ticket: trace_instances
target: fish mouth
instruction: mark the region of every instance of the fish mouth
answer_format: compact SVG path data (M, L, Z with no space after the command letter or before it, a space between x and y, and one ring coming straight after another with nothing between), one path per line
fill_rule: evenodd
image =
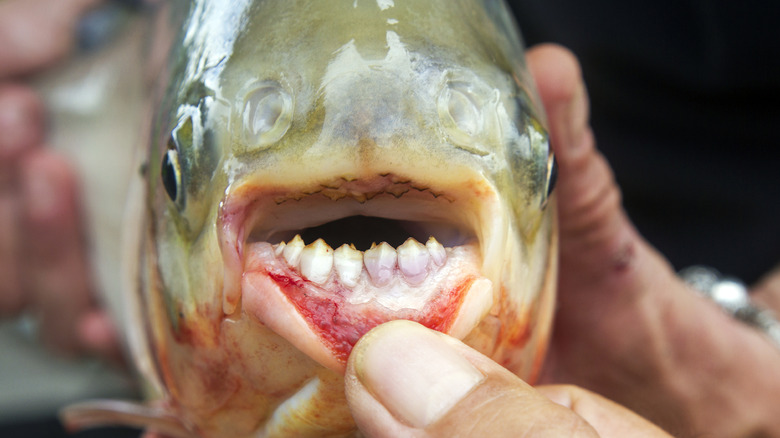
M223 294L223 312L230 317L239 309L279 334L322 365L342 373L350 351L359 338L376 325L395 319L407 319L462 339L474 329L495 304L493 282L484 272L486 243L492 240L486 233L484 217L492 214L483 184L468 183L436 188L394 175L387 174L357 179L341 177L310 187L285 187L249 182L230 189L221 206L218 226L225 267Z

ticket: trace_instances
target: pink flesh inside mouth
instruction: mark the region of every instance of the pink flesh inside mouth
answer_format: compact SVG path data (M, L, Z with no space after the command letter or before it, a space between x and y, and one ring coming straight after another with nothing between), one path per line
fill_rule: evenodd
M324 283L316 283L306 278L286 260L282 254L277 255L277 248L265 242L248 245L244 275L244 301L248 292L255 292L250 285L258 283L258 277L263 276L278 286L298 312L328 347L338 360L345 362L353 346L361 336L377 325L395 319L406 319L418 322L432 329L445 332L451 327L465 293L479 276L476 272L469 272L468 266L475 266L470 259L469 248L463 247L450 250L453 261L442 266L433 265L429 281L417 286L409 285L397 265L393 267L386 285L377 287L364 268L357 285L350 287L345 285L336 271ZM393 305L393 300L403 304Z
M231 210L231 202L223 203L220 227L223 252L226 263L225 299L227 314L239 306L243 312L279 334L300 350L328 368L342 371L351 350L360 337L377 325L396 319L413 320L440 332L463 331L462 307L467 295L479 295L481 302L492 301L491 284L480 274L481 258L478 245L473 237L445 246L434 238L410 237L401 244L396 237L395 248L382 240L382 229L376 230L378 244L361 252L352 244L345 243L334 250L326 241L317 237L317 229L305 236L306 242L297 235L287 242L270 243L274 240L251 240L244 228L252 225L252 218L258 202L244 200ZM240 269L239 278L230 279L231 270ZM396 196L390 202L404 202ZM327 240L337 242L330 235ZM486 313L486 308L476 313Z

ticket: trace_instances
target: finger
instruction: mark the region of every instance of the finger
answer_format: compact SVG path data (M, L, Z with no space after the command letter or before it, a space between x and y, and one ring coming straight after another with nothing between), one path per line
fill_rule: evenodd
M712 304L697 296L678 278L668 262L638 235L622 210L619 192L606 161L597 151L587 121L588 111L587 98L577 61L571 53L559 47L547 45L530 51L528 64L548 114L551 138L559 165L557 192L560 238L559 298L553 336L541 381L574 383L610 397L673 431L717 432L723 436L737 436L736 430L749 430L745 424L761 416L750 401L776 397L776 379L762 378L772 373L731 371L745 369L776 369L777 355L758 334L730 319ZM711 400L706 410L701 408L700 400ZM752 412L746 415L741 409L749 404ZM707 366L702 368L702 358L707 358Z
M780 314L780 266L776 267L762 278L751 290L751 297L756 300L759 304L770 309L776 314Z
M0 77L25 74L50 66L65 57L73 48L75 36L75 30L79 17L89 8L99 3L101 0L5 0L0 3Z
M346 374L346 392L353 415L362 432L370 437L441 437L472 436L476 437L557 436L593 437L597 434L581 417L544 397L520 379L487 358L454 339L409 321L395 321L379 326L363 337L355 347L349 359Z
M593 147L588 125L589 111L587 94L577 59L569 50L555 44L542 44L529 49L527 53L527 65L534 79L548 117L552 145L565 162L570 162L575 152L586 153ZM562 145L567 147L562 150L557 150Z
M44 107L40 99L32 89L23 85L11 83L0 84L0 134L0 164L4 173L12 171L19 157L33 148L41 144L43 140L44 124Z
M587 95L578 62L571 52L561 47L553 45L544 45L528 51L528 65L537 83L540 95L547 111L552 144L559 168L556 191L561 238L562 273L588 275L597 279L613 270L625 268L631 263L637 236L622 210L620 193L614 180L612 172L603 156L597 151L593 135L588 123L589 111ZM577 275L578 282L582 282L583 278Z
M630 410L599 395L576 386L568 385L547 385L535 387L539 392L555 402L575 412L588 422L598 433L602 437L669 437L667 433Z
M25 305L25 301L21 286L21 271L20 264L22 239L20 234L21 226L21 198L18 167L21 159L37 147L42 140L43 124L43 105L33 91L26 87L14 84L0 84L0 280L0 315L12 316L20 312Z
M623 367L620 373L630 376L636 385L646 385L641 376L659 374L655 368L663 355L661 339L666 335L668 313L663 307L672 300L686 300L689 293L668 264L638 235L622 210L619 191L607 162L597 150L588 121L588 100L578 62L570 52L558 46L544 45L528 51L528 64L547 112L552 141L559 167L556 190L560 236L559 243L560 252L559 297L550 355L543 371L542 381L575 383L614 398L629 393L618 382L618 370L607 371L607 367ZM619 401L626 404L628 398L624 395Z
M86 248L82 232L75 175L65 160L51 152L42 150L25 160L22 167L22 175L24 207L24 286L32 301L31 305L40 313L42 341L63 352L79 351L79 344L76 332L77 323L82 313L93 307L90 272L86 256Z

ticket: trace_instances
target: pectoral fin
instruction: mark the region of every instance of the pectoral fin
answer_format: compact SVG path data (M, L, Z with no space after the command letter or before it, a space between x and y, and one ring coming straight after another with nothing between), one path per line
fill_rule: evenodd
M61 410L59 416L65 428L71 433L89 428L120 425L140 428L146 430L154 431L164 436L172 438L195 438L197 435L189 429L167 409L159 405L120 400L92 400L67 406Z

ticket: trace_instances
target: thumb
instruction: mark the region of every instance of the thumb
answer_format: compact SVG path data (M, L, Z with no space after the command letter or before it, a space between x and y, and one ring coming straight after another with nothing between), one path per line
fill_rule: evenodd
M598 434L583 418L570 409L555 403L499 365L457 340L409 321L394 321L377 327L364 336L354 348L348 363L346 375L346 394L354 417L362 432L370 437L443 437L472 436L476 437L551 436L594 437ZM607 416L604 421L617 421L632 413L611 403L598 413L618 411L617 419ZM558 396L568 402L575 398Z
M589 125L589 101L579 64L573 54L560 46L548 44L536 47L528 52L528 65L537 87L548 116L551 140L559 169L556 188L561 250L561 272L570 277L580 273L601 276L629 262L639 238L622 209L620 192L615 182L610 166L596 147L593 133ZM583 278L577 276L577 282L582 283Z

